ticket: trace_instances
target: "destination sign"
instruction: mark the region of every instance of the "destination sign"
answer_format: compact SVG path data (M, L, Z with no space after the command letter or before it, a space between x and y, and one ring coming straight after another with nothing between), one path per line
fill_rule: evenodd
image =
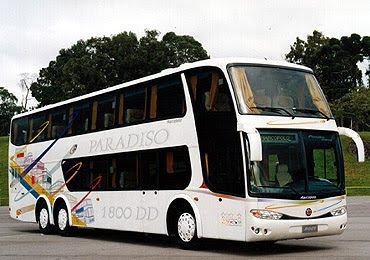
M261 134L261 139L263 143L297 143L297 134Z

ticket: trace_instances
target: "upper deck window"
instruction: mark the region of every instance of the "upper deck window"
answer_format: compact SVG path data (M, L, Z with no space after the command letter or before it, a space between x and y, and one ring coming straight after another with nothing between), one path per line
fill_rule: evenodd
M152 119L155 113L157 118L162 118L179 117L183 115L185 111L185 101L184 92L181 81L180 77L176 77L169 80L159 82L157 86L152 87L151 97L151 117ZM154 101L156 98L156 109L154 114L153 108Z
M54 109L51 113L51 123L50 121L51 129L51 133L50 131L51 138L57 138L64 132L67 125L67 112L65 107L61 107Z
M116 98L114 94L108 94L110 95L101 96L97 101L93 102L92 113L92 130L99 129L97 130L102 130L113 127L115 123L115 116Z
M275 67L241 66L234 66L230 68L230 72L234 86L239 105L239 111L243 114L258 114L299 116L318 117L323 117L327 118L332 117L329 107L323 94L313 75L307 72Z
M24 117L22 118L14 119L12 125L12 133L11 137L12 143L19 146L20 145L22 145L27 142L29 134L29 122L28 117Z
M47 121L46 118L46 113L39 113L31 116L29 122L30 133L29 134L29 141L33 140L35 138L37 139L34 141L41 141L45 140L46 136L46 131L43 131L43 125L44 127Z
M87 132L88 132L89 128L90 108L90 102L88 101L82 101L70 107L70 111L69 116L70 123L73 119L73 123L71 128L72 130L72 134L75 135L83 134ZM74 121L73 118L73 113L75 116Z

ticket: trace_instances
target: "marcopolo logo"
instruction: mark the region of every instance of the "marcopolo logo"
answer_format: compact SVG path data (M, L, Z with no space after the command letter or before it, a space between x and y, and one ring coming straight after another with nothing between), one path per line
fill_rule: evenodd
M89 153L97 152L112 151L142 147L147 147L153 145L160 145L165 143L169 139L169 134L168 130L164 129L158 130L152 130L139 133L131 133L127 135L123 135L116 139L112 137L102 138L95 140L90 140L90 146Z

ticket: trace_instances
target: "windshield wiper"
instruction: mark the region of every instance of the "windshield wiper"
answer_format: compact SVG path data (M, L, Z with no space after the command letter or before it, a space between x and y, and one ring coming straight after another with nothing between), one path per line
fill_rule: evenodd
M299 192L297 192L294 188L287 186L278 187L274 186L263 186L263 185L261 186L257 185L257 187L265 188L269 188L282 189L289 189L291 190L298 195L300 195Z
M319 110L311 109L297 108L293 107L292 110L295 111L307 113L312 114L316 114L318 113L322 115L328 120L331 118L326 115L326 114Z
M322 179L314 177L309 176L309 181L313 181L317 183L318 185L319 186L334 187L338 190L340 190L342 189L330 181L326 179Z
M259 109L265 111L265 110L273 112L276 112L280 114L282 114L278 112L280 111L284 111L287 114L291 116L293 120L295 117L296 116L287 110L287 109L279 107L268 107L256 106L254 107L250 107L250 109Z

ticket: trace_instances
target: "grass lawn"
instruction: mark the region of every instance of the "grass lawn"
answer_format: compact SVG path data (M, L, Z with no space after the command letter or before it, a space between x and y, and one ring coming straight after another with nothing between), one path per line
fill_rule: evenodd
M355 156L349 153L348 148L349 142L350 144L350 139L346 137L341 137L342 147L344 156L345 166L346 181L347 191L348 195L353 196L367 195L370 196L370 160L367 160L363 163L358 163ZM8 192L7 188L8 184L8 170L7 172L8 164L7 162L8 158L8 137L0 137L0 205L8 205ZM361 132L360 134L363 140L366 140L370 142L370 132Z
M2 206L4 205L8 205L8 188L7 190L8 182L8 170L7 172L8 164L8 137L6 136L4 137L0 137L0 205Z
M352 139L345 137L341 137L342 146L344 158L346 179L347 193L349 195L366 195L370 196L370 160L366 160L362 163L357 163L357 157L352 154L348 153L348 145ZM359 133L364 142L366 140L370 143L370 132L361 132Z

